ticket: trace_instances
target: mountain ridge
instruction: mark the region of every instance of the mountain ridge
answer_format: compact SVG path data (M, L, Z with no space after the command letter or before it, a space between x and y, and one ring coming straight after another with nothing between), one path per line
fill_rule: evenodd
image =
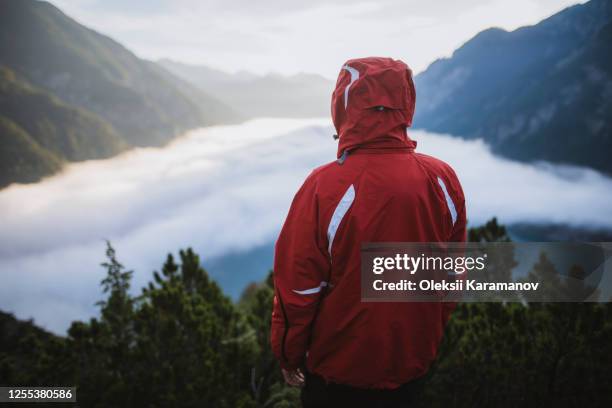
M605 157L605 152L612 150L612 135L608 115L611 110L610 98L605 96L605 88L612 85L612 72L603 43L609 38L601 39L612 17L612 3L600 0L569 7L535 25L522 27L510 32L497 28L484 30L456 50L451 57L434 61L427 69L416 77L417 103L414 126L437 132L446 133L468 138L482 138L491 145L494 152L518 160L540 160L589 166L608 173L612 173L612 166ZM601 76L597 82L590 81L588 71L594 66ZM565 71L564 65L573 59L574 74ZM597 129L588 123L605 123Z
M162 146L178 135L196 127L225 123L234 123L244 120L243 116L219 100L198 89L190 89L178 78L149 61L140 59L120 43L77 22L48 2L35 0L0 0L0 65L4 71L0 78L0 97L4 104L0 112L3 117L4 140L13 144L3 146L0 155L5 158L18 153L19 147L27 149L23 152L26 157L38 157L48 164L40 166L23 166L23 160L10 159L13 168L4 163L0 188L14 182L32 182L58 170L57 161L74 161L109 157L129 147L148 146ZM43 122L51 116L56 116L49 129L50 135L42 136ZM74 121L87 122L91 127L89 137ZM10 103L16 92L20 95L20 104ZM67 116L65 130L58 121L62 115ZM46 158L56 157L50 161L42 158L40 149L47 149ZM31 103L36 103L37 113L33 116ZM65 132L70 128L79 130L72 134ZM39 148L33 148L33 142L37 143ZM27 174L29 168L33 173Z
M110 157L128 148L128 144L118 135L110 125L93 113L67 104L44 90L33 85L9 69L0 65L0 134L2 141L0 152L0 188L14 182L34 182L46 175L60 170L65 161L77 161Z
M204 89L218 99L235 108L249 117L317 117L329 115L331 94L333 90L333 82L317 74L303 73L287 76L275 73L269 73L265 75L257 75L244 70L233 73L229 73L202 65L185 64L169 59L160 59L157 63L176 76L200 89Z

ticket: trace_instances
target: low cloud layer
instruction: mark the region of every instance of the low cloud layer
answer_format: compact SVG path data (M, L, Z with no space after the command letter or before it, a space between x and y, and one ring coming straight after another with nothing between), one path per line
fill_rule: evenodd
M100 298L99 283L105 273L99 265L104 258L104 238L112 241L122 262L135 271L134 287L137 291L150 279L152 270L159 268L168 252L191 246L206 260L229 252L248 249L274 241L295 192L312 168L334 159L336 146L331 136L333 130L327 120L260 119L236 126L221 126L193 131L165 149L138 149L109 160L73 164L62 174L32 185L14 185L0 192L0 274L4 282L0 289L0 309L14 312L21 318L34 317L37 323L57 332L63 332L72 320L85 319L96 313L94 303ZM537 166L513 162L493 156L483 143L416 131L410 135L419 142L418 150L439 157L454 166L465 189L470 223L476 225L496 215L504 222L550 222L574 225L612 228L612 180L589 170L546 165Z

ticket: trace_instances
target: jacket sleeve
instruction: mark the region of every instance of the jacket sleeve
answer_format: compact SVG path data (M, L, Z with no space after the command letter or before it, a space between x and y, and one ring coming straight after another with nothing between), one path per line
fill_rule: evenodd
M466 211L465 200L463 196L463 192L461 191L456 195L458 200L457 207L457 219L453 227L449 240L449 242L466 242L467 238L467 226Z
M467 238L467 227L466 206L464 194L460 183L454 171L450 170L450 177L449 177L451 188L451 198L457 209L457 217L448 240L450 242L466 242ZM444 302L443 307L442 318L444 326L448 321L452 313L457 306L457 302ZM465 280L465 275L460 278Z
M273 272L275 291L271 329L271 344L273 352L283 368L294 369L303 365L310 337L311 328L323 290L329 280L330 263L325 244L325 236L319 226L319 211L316 193L316 184L311 176L305 182L294 198L286 220L276 243Z

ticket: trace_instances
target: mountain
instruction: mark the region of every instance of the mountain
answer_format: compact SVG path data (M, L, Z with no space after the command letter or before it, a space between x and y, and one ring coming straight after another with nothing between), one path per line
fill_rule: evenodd
M238 119L238 115L219 101L201 94L197 101L182 92L172 83L151 66L150 62L142 60L118 43L109 38L81 25L47 2L32 0L0 0L0 63L22 75L31 83L53 94L66 103L91 111L111 124L115 129L131 146L155 146L162 145L181 132L194 127L218 123L229 118ZM218 116L209 112L218 112Z
M493 151L511 158L528 161L541 160L589 166L612 174L612 161L608 159L612 146L612 55L609 50L612 39L612 2L605 0L592 0L587 3L570 7L536 24L509 32L495 28L483 31L456 50L450 58L437 60L415 78L418 95L414 126L469 138L482 138L491 145Z
M109 124L90 112L67 105L56 97L41 89L34 86L7 68L0 66L0 188L14 182L33 182L60 169L63 162L109 157L127 148L127 144L121 139Z
M150 69L174 87L198 106L201 107L204 115L215 120L205 123L207 124L223 124L236 123L246 119L245 115L234 108L218 99L207 92L203 92L200 88L194 86L187 81L173 74L163 67L153 62L147 61Z
M61 364L54 366L55 358L65 346L64 338L55 335L39 327L31 320L19 320L13 314L0 311L0 376L5 384L12 383L16 384L25 383L34 379L43 383L49 383L62 384L66 377L66 373Z
M235 300L239 299L245 289L250 283L262 281L269 272L273 264L274 244L274 240L247 250L230 252L217 257L207 259L204 263L205 268L215 280L231 298Z
M215 124L236 122L244 118L221 101L188 84L152 62L140 59L117 42L77 23L48 2L33 0L0 0L0 137L2 141L0 148L0 188L14 182L33 182L60 169L64 162L110 157L132 146L161 146L177 135L191 128Z
M232 74L202 66L184 64L163 58L158 64L177 76L194 85L208 92L249 117L307 117L328 116L330 111L330 101L334 83L321 76L313 74L300 74L289 76L274 74L259 76L249 72L242 71Z
M57 157L45 149L41 148L25 131L12 121L0 115L0 144L2 147L0 151L0 188L4 187L14 182L28 183L37 181L47 174L51 174L61 169L62 163Z

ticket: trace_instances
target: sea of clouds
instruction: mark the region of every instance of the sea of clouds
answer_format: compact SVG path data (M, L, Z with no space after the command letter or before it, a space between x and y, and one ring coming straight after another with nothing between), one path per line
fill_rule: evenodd
M88 318L96 313L95 303L101 296L99 285L105 271L98 265L104 260L105 238L112 242L122 263L135 271L133 287L138 290L150 279L152 271L160 267L167 253L191 246L206 259L237 251L243 251L274 241L294 194L312 168L335 159L336 144L331 136L334 132L328 119L257 119L240 125L211 127L192 131L167 147L135 149L112 159L72 164L62 173L31 185L13 185L0 192L0 310L13 312L20 318L34 318L36 323L61 334L73 320ZM612 229L612 180L592 170L542 164L538 165L519 163L493 156L484 143L413 130L410 136L419 142L417 150L443 159L454 167L463 185L467 199L469 223L476 225L496 215L502 222L559 223L574 226Z

